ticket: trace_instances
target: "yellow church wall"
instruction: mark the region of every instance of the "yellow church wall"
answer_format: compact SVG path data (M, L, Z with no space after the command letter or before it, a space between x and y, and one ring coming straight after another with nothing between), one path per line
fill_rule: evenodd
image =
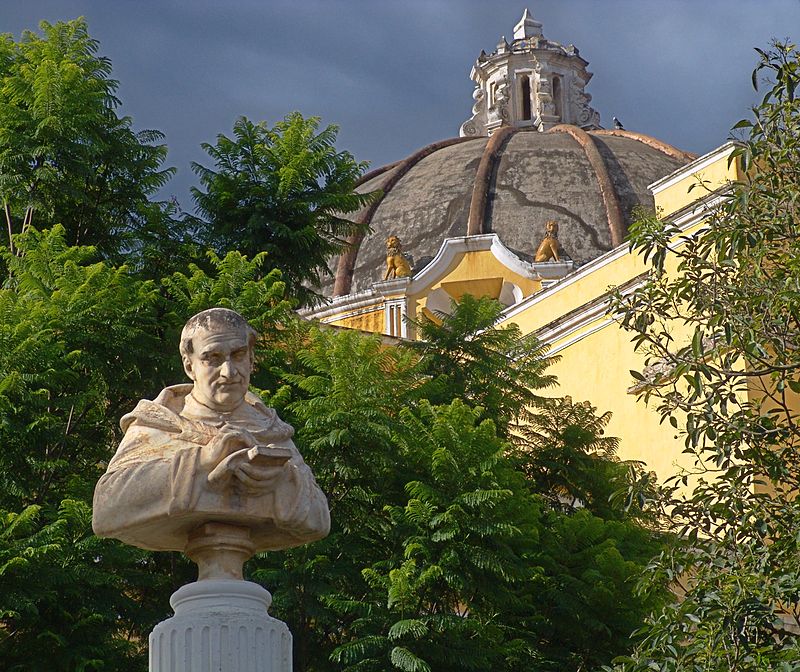
M385 326L385 315L382 303L371 310L333 320L325 321L328 325L353 329L375 333L383 333Z
M683 441L675 438L669 423L660 424L660 417L656 410L637 400L637 395L626 392L633 383L629 370L642 370L643 358L634 352L628 340L616 325L612 323L581 338L558 353L563 357L548 370L557 376L559 385L554 394L571 396L574 401L588 401L597 407L600 413L611 411L612 416L605 434L621 438L618 456L624 460L641 460L662 480L676 473L679 465L691 466L690 458L682 454ZM558 342L553 347L558 352Z
M658 412L627 391L636 383L629 370L643 371L644 355L634 351L630 334L608 315L608 292L614 286L635 290L635 285L648 269L641 256L621 247L595 260L540 294L507 311L504 324L517 323L524 334L535 333L561 358L550 370L559 380L558 395L569 395L575 400L588 400L602 412L611 411L612 415L607 433L621 439L619 455L621 459L641 460L662 479L674 474L682 467L692 467L693 456L683 454L684 444L668 423L661 424ZM680 212L679 219L684 235L704 226L699 211L694 214L688 206L740 177L737 164L728 165L728 157L735 145L729 144L699 159L682 174L678 172L653 186L662 215ZM688 342L692 335L687 326L677 321L670 332L677 344ZM666 268L668 274L677 272L678 258L667 257ZM699 179L707 180L706 189L688 189Z
M541 281L523 276L512 271L497 259L490 250L467 251L456 257L440 279L416 293L407 295L409 315L426 314L431 317L430 311L426 311L428 294L442 287L454 299L459 299L461 295L468 293L475 296L491 296L496 299L504 281L517 285L525 296L534 294L541 290Z
M680 210L702 198L706 195L725 187L728 183L742 179L742 173L738 161L729 162L729 155L736 145L730 142L696 160L689 166L655 183L652 187L656 210L663 216L667 216Z
M524 333L531 333L550 323L557 318L581 307L607 292L610 287L620 285L644 272L646 268L639 257L628 253L626 248L613 251L596 261L585 271L578 270L575 274L563 280L556 286L531 299L521 310L512 310L503 323L515 322Z
M662 481L678 472L681 467L691 468L694 457L684 454L684 440L675 438L675 432L667 422L662 424L657 410L638 400L637 394L628 391L636 382L630 374L630 370L643 371L645 355L634 351L630 335L608 313L609 288L635 281L647 269L640 258L622 249L609 254L601 267L587 269L584 276L562 281L565 286L555 286L538 297L533 298L526 309L516 314L511 313L504 323L514 322L519 325L523 333L536 333L560 359L548 370L557 376L559 385L554 395L569 395L576 401L590 401L602 413L609 410L612 414L606 435L620 438L619 457L624 460L644 461L648 471L654 471ZM672 334L677 343L687 342L691 336L686 326L676 322ZM675 259L667 262L667 268L674 271Z

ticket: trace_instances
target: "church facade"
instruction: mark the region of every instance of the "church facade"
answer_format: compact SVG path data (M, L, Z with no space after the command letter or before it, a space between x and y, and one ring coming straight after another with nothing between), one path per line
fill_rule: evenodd
M603 129L585 88L592 75L577 48L544 38L542 27L526 9L509 42L503 37L492 54L481 52L470 74L475 83L472 114L461 126L459 136L427 146L403 160L370 172L362 180L359 191L382 190L383 197L355 215L372 233L352 240L352 250L337 259L334 276L325 287L330 302L302 314L325 324L413 340L413 321L423 315L436 320L465 294L494 297L504 305L503 323L516 323L525 334L534 334L561 358L552 370L560 381L556 394L592 402L601 411L613 411L608 433L621 438L620 458L641 460L662 479L674 473L682 458L683 445L653 410L636 400L641 385L628 371L643 369L643 361L609 311L611 287L634 292L647 268L629 249L625 239L636 208L655 209L687 231L702 226L705 212L738 175L736 162L729 165L730 143L700 158L651 137L624 129L615 119L615 128ZM705 182L702 199L690 186Z

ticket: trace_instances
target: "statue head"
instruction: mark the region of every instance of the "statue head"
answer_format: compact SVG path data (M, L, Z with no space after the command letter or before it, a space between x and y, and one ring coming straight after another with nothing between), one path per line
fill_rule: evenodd
M546 227L546 233L557 237L558 231L558 224L556 220L547 220L545 225Z
M213 308L197 314L188 320L181 333L180 350L185 372L194 383L192 394L200 403L218 412L231 412L241 405L248 390L250 377L254 367L254 350L257 334L247 323L243 317L234 311L222 308Z
M400 238L395 235L390 235L387 240L386 244L387 250L397 250L398 252L402 249Z

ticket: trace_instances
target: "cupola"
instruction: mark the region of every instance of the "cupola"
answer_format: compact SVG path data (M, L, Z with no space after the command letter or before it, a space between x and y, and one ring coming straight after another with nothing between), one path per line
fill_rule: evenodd
M564 45L544 37L541 22L535 20L527 8L513 30L513 39L510 44L503 36L492 55L481 52L469 76L475 82L473 116L460 127L460 136L466 137L491 135L493 131L502 126L533 129L544 132L559 124L571 124L587 130L600 129L599 113L590 106L591 96L584 89L593 75L586 70L588 62L580 56L577 48L572 45Z

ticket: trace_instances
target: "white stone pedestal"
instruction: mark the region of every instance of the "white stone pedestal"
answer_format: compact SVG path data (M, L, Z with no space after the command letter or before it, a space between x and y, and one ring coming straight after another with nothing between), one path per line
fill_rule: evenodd
M158 624L150 635L150 672L292 672L292 639L287 625L267 614L271 601L271 595L266 589L252 582L234 579L200 580L184 586L171 595L170 603L175 612L174 616Z

